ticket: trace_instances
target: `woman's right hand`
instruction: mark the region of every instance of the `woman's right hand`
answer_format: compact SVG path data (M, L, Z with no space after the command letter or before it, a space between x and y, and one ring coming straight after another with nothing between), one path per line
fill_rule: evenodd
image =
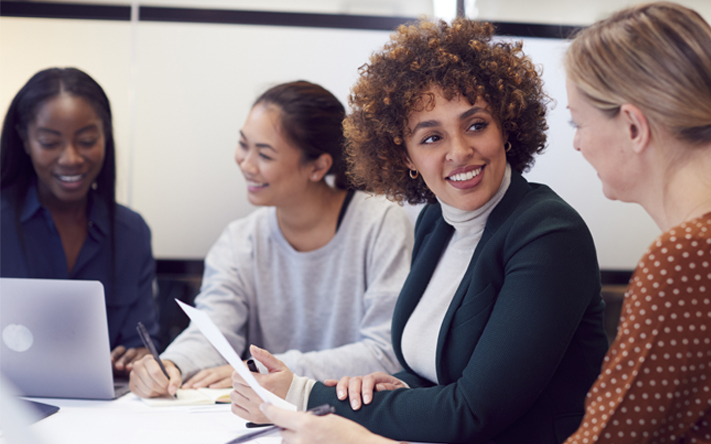
M162 360L170 379L169 381L152 355L148 354L139 360L134 362L129 378L129 386L132 392L140 397L147 398L169 395L175 395L182 382L180 370L170 361L166 360Z
M328 380L324 381L325 385L330 387L337 386L337 398L342 401L349 397L352 410L359 410L361 406L361 397L363 403L367 405L373 400L373 391L380 391L393 390L401 388L407 388L406 384L393 376L383 372L376 372L365 376L350 377L346 376L342 377L339 381L333 380Z

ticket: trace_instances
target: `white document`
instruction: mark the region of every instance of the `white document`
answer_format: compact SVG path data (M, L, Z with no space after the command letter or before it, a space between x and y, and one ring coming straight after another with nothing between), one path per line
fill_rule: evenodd
M224 336L212 321L207 314L176 299L176 301L203 334L228 363L232 366L257 394L263 401L268 402L278 407L292 411L297 411L296 406L275 395L261 386L244 364L240 358Z

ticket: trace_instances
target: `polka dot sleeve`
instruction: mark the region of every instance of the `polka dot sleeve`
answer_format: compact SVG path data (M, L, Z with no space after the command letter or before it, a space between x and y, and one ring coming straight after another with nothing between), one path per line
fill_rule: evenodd
M711 213L676 227L661 235L650 247L637 267L626 292L616 338L606 356L600 375L587 395L585 416L579 429L567 440L565 444L611 443L711 443L711 292Z

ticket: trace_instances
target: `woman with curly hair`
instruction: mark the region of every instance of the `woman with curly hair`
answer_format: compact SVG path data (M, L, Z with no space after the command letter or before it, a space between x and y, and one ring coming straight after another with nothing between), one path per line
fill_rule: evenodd
M259 409L260 400L235 373L232 411L255 422L271 420L291 430L283 434L287 442L338 442L329 426L342 427L343 442L387 441L362 429L394 439L433 442L560 443L577 428L583 416L585 394L596 377L607 348L597 260L592 237L580 216L547 186L527 182L521 175L545 145L547 99L534 64L521 52L521 45L492 40L493 25L458 19L452 23L424 21L399 28L385 48L371 57L349 97L353 110L345 121L350 177L355 184L400 201L427 203L418 218L411 271L400 293L392 324L392 342L403 370L392 376L382 373L321 383L295 376L264 350L252 353L270 369L270 375L256 375L261 384L303 409L326 403L333 404L338 415L354 420L362 426L333 417L291 416L286 412Z

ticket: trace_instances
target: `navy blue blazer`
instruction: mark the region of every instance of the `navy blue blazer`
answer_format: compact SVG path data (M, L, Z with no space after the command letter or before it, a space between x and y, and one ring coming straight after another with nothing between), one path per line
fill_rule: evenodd
M309 396L309 408L327 402L335 406L338 414L357 421L375 433L398 440L457 443L559 443L576 430L583 416L585 395L597 376L608 345L603 326L604 305L600 293L600 277L593 240L584 222L576 212L547 186L527 182L520 174L513 172L510 186L502 200L491 213L484 232L446 314L439 333L436 354L438 385L419 377L402 357L401 340L405 325L427 286L439 259L453 233L453 227L443 221L440 204L427 205L420 214L416 228L412 267L398 299L392 323L393 346L404 370L396 375L412 388L376 393L371 403L354 412L345 401L337 401L334 389L317 382Z

